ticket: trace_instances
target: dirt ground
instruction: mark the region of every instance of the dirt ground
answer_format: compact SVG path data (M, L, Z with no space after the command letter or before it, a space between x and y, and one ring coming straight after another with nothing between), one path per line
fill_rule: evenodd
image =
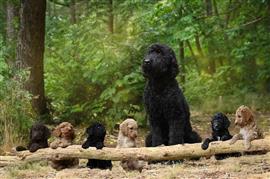
M221 178L270 178L270 153L262 155L244 156L237 158L230 158L220 161L215 160L214 157L207 159L203 158L198 161L193 161L187 160L182 162L182 163L170 165L162 164L155 164L147 165L142 172L134 171L128 172L123 170L119 164L119 162L113 162L113 166L112 170L89 169L85 167L86 160L81 160L78 168L66 169L57 172L44 162L34 163L21 166L0 168L0 178L7 179L16 179L14 178L23 179L82 179L86 178L99 179L120 179L124 178L145 179L154 179L158 178L162 179L185 178L214 178L212 179Z
M270 152L263 155L248 155L235 158L230 158L218 161L213 156L210 159L202 158L196 161L186 160L176 164L156 164L146 165L142 172L134 171L130 171L128 172L123 170L118 162L114 160L112 170L108 170L90 169L86 167L85 168L87 160L81 159L78 168L66 169L61 171L57 171L51 168L46 161L38 162L16 166L12 166L0 168L0 179L77 179L82 179L86 178L97 179L120 179L124 178L145 179L154 179L161 178L159 179L188 178L214 178L212 179L221 178L252 178L250 179L259 178L270 178ZM192 122L195 129L204 138L210 134L210 116L204 116L193 114L192 118ZM260 115L258 123L260 128L268 135L269 134L270 118L270 114L266 115ZM105 145L108 147L115 147L118 131L116 130L106 137ZM144 146L144 137L147 130L140 130L140 135L138 138L138 147ZM78 135L76 142L79 145L84 138L83 129L79 129L76 131ZM234 134L237 130L232 128L230 133Z

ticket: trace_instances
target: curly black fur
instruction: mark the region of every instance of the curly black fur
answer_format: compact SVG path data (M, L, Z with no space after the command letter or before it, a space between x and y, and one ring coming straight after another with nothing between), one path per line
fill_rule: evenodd
M104 126L102 124L98 123L94 123L94 124L90 126L86 129L86 133L88 134L88 137L86 141L82 146L82 148L87 149L85 148L91 147L95 147L98 149L102 149L104 146L104 139L106 134L106 130ZM112 168L112 164L110 160L105 160L89 159L87 165L90 168L110 169Z
M212 118L211 123L212 131L212 135L210 138L206 138L202 144L201 147L204 151L205 150L209 147L209 143L215 141L225 141L231 139L232 137L229 132L228 129L230 125L230 122L226 115L225 115L222 113L216 113ZM224 159L228 157L236 157L242 155L239 153L234 153L230 154L219 154L215 155L215 158L218 160Z
M33 125L32 126L30 130L30 140L27 149L25 147L19 146L16 147L16 151L29 150L30 152L34 152L38 150L38 149L50 147L48 145L48 139L50 136L50 131L44 124L40 123L37 123Z
M148 79L144 93L144 101L146 110L149 115L150 128L152 137L147 141L151 146L170 145L188 143L194 143L201 142L201 138L197 133L193 131L190 122L190 116L189 107L185 98L175 78L179 71L177 62L174 51L166 45L156 44L152 44L149 48L147 53L143 61L142 68L144 76Z
M150 133L148 133L145 138L145 147L152 147L152 134Z

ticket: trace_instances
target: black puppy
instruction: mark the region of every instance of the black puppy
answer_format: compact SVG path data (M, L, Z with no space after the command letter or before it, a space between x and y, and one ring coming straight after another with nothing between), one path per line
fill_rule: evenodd
M209 143L215 141L225 141L231 139L232 137L229 132L228 129L230 125L230 122L226 115L223 115L225 114L218 112L220 113L217 113L213 116L211 121L212 131L212 135L210 138L206 138L202 144L201 147L204 151L205 150L209 147ZM237 157L241 155L240 153L232 153L230 154L216 154L215 157L218 160L224 159L228 157Z
M82 146L82 148L87 149L85 148L91 147L95 147L98 149L102 149L104 146L104 139L106 134L106 130L104 126L102 124L98 123L95 123L86 129L86 131L87 135L88 133L88 137L86 141ZM109 169L113 168L112 167L112 164L110 160L105 160L89 159L87 165L90 168Z
M30 130L30 140L27 148L26 148L22 146L18 146L16 147L16 151L21 151L29 149L30 152L34 152L38 150L39 149L43 148L47 148L48 146L48 139L50 136L50 131L44 124L40 123L33 124Z

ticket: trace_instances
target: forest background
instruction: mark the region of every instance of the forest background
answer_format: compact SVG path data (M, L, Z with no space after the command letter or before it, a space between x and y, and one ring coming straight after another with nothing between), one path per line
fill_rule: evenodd
M209 114L219 111L226 113L234 113L238 106L244 104L249 106L255 111L264 113L270 110L270 0L264 0L122 0L38 0L34 1L0 0L0 143L13 145L27 138L29 128L33 122L40 120L48 124L53 124L62 121L69 121L76 125L88 125L96 120L105 124L109 130L114 128L115 124L127 117L134 117L141 127L147 127L147 121L142 98L145 81L141 71L141 64L145 53L149 45L156 42L166 44L173 48L176 53L180 70L177 80L182 88L192 111Z

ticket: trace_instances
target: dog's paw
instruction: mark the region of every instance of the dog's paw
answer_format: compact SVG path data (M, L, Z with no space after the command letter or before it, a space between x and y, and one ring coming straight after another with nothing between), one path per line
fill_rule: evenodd
M204 150L208 149L209 145L208 143L203 143L201 146L202 149Z
M229 142L230 146L231 145L235 143L237 141L231 140Z
M250 142L246 142L245 145L245 149L247 150L251 149L251 143Z

